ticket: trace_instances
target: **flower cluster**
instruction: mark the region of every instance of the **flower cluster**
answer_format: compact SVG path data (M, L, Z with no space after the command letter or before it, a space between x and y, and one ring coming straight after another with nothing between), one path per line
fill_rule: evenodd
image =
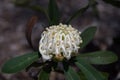
M55 25L51 26L48 28L45 29L47 30L43 32L41 36L41 38L39 44L39 48L40 54L41 54L44 61L54 59L60 60L59 61L64 59L65 57L68 60L74 55L77 53L78 53L78 49L80 48L80 43L82 43L82 40L80 36L81 32L80 32L76 29L74 28L70 25L65 25L61 23L59 25Z

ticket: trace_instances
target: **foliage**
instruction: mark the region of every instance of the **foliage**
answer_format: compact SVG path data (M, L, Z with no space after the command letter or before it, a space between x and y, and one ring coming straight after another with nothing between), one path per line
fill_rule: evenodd
M84 48L93 38L96 32L97 28L95 27L90 27L88 28L84 31L83 31L81 35L83 42L80 46L82 48Z
M116 7L120 8L120 1L118 0L103 0L104 2L112 5Z
M106 73L100 72L94 68L91 64L99 65L103 65L112 63L116 61L117 61L118 58L113 52L109 51L95 51L97 52L85 53L81 53L78 55L73 57L68 61L69 60L64 60L60 62L59 62L53 60L45 62L41 62L44 63L36 67L41 67L41 70L39 71L38 80L49 80L50 72L52 71L61 72L65 75L65 79L68 80L90 80L88 79L95 80L107 80L108 78L108 74ZM2 68L2 72L7 73L15 73L20 71L26 68L27 70L30 66L31 67L35 65L33 63L41 58L40 53L38 52L32 52L34 53L25 54L21 56L16 57L9 60L4 64ZM56 0L49 0L48 9L45 9L40 6L36 5L32 5L30 4L31 0L26 0L16 1L16 0L14 1L15 5L28 8L39 12L43 12L46 16L49 22L49 25L58 25L56 24L60 23L60 19L59 10L57 5ZM82 50L93 38L95 34L97 29L95 26L91 26L83 31L81 35L82 39L83 39L83 43L80 46ZM80 9L73 14L65 23L69 24L72 20L78 16L82 15L89 7L91 7L97 12L96 4L96 0L89 0L89 1L88 5ZM32 46L31 40L31 36L32 30L34 23L30 22L31 24L27 26L26 35L27 39L31 46ZM117 7L120 7L119 5L120 1L116 0L102 0L105 2L113 5ZM79 68L79 71L76 71L73 66L73 65ZM59 68L59 63L60 63L60 67ZM32 18L31 22L33 20Z
M20 56L10 59L9 61L5 63L2 69L2 72L7 73L15 73L22 70L26 68L31 64L39 59L39 57L38 52L35 52L31 53Z
M109 51L96 51L98 52L94 52L88 53L80 54L69 61L63 61L64 64L61 64L66 67L64 67L64 71L66 78L66 80L82 80L83 77L81 78L82 75L77 74L75 70L73 68L71 63L75 63L78 67L83 73L86 77L87 79L84 80L88 80L90 79L95 80L108 80L104 78L107 78L105 77L98 71L93 67L89 64L95 64L99 65L103 64L101 65L109 64L113 62L117 61L117 56L113 53ZM34 52L32 53L27 54L17 57L13 58L9 60L4 65L2 69L2 72L7 73L14 73L26 68L32 64L33 62L38 60L40 56L39 57L38 52ZM56 70L55 66L56 68L56 62L47 62L43 65L40 66L43 66L42 70L40 71L38 79L41 80L48 80L49 78L50 71L49 70L45 71L44 71L46 66L50 66L52 65ZM95 27L91 27L87 29L82 33L82 36L84 40L88 34L88 37L89 35L88 40L91 40L94 36L89 34L91 34L91 32L95 32L96 30L96 28ZM84 48L86 44L87 43L90 41L84 41L86 42L83 42ZM49 67L50 69L53 67ZM46 64L48 65L45 65ZM65 65L66 64L68 65Z
M59 24L59 16L60 18L59 14L59 10L57 4L55 0L49 0L48 11L50 22L49 24L52 25L57 24L55 25Z

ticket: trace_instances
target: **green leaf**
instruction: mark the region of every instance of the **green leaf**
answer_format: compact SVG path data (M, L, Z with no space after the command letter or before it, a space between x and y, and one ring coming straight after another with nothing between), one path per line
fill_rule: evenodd
M27 6L27 8L32 9L32 10L45 13L45 9L39 5L31 5Z
M97 18L99 19L100 17L99 16L99 12L97 8L97 4L98 4L96 0L89 0L89 4L92 9L93 13L96 17Z
M66 23L68 24L75 18L82 15L89 7L89 5L88 5L84 7L75 12L67 21Z
M87 79L84 74L80 71L78 73L81 79L82 80L87 80ZM109 74L105 72L99 72L105 77L106 77L107 80L108 80Z
M109 76L110 75L106 72L101 72L101 73L106 79L107 80L108 80Z
M92 64L100 64L98 65L104 64L102 65L106 64L109 64L114 62L118 60L118 58L113 52L107 51L98 51L94 52L88 53L82 54L81 54L75 58L78 59L76 60L83 59Z
M56 0L49 0L48 11L49 16L50 20L50 23L49 21L50 25L55 25L59 24L59 16L60 18L59 14L59 10L57 5Z
M77 71L76 73L72 68L72 67L69 66L68 70L64 70L65 75L66 79L67 80L81 80L78 74L77 75Z
M43 70L45 69L42 69L39 74L38 76L38 80L49 80L49 77L50 73L45 71Z
M9 60L4 64L2 68L2 72L7 73L15 73L22 70L26 68L34 62L38 60L39 59L39 55L38 52L32 52L34 53L25 54L21 56L16 57Z
M98 71L93 67L85 61L83 59L79 59L79 61L75 62L75 63L83 73L86 77L88 79L86 80L91 80L89 79L94 80L106 80L104 76Z
M82 79L80 80L87 80L84 74L80 71L78 72L76 73L78 73L80 78Z
M30 4L31 0L13 0L13 3L17 6L22 6L22 7L26 6Z
M120 1L118 0L103 0L103 1L116 7L120 8Z
M25 7L38 12L44 13L46 17L48 20L49 22L50 20L47 10L39 5L29 5Z
M33 10L34 11L40 12L44 13L48 20L49 20L49 18L47 10L39 5L33 5L29 4L32 3L32 0L15 0L13 1L15 5L21 7Z
M86 29L84 29L86 30L82 32L80 36L82 37L83 43L80 44L80 48L82 48L86 46L93 38L96 32L97 28L95 27L90 27Z

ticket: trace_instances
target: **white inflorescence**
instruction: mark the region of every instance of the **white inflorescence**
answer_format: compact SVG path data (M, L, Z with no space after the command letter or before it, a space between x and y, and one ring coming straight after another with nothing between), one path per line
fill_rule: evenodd
M70 59L73 54L78 53L78 49L80 48L80 43L82 43L82 40L80 36L81 32L80 32L76 29L74 28L70 25L64 25L60 23L59 25L55 25L51 26L48 28L45 29L47 30L43 32L41 36L41 39L39 43L39 48L40 54L41 54L44 61L49 60L51 60L53 58L59 59L63 58L61 59L66 58L68 60Z

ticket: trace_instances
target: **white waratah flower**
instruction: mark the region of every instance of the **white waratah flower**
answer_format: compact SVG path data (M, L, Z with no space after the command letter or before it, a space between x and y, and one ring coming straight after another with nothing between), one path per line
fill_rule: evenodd
M80 32L76 29L74 28L70 25L64 25L60 23L59 25L55 25L51 26L48 28L45 29L47 30L43 32L41 36L41 39L39 43L39 48L40 54L41 54L44 61L54 59L61 61L62 60L65 58L68 60L75 54L78 53L78 49L80 48L80 43L82 43L82 40L80 36L81 32Z

